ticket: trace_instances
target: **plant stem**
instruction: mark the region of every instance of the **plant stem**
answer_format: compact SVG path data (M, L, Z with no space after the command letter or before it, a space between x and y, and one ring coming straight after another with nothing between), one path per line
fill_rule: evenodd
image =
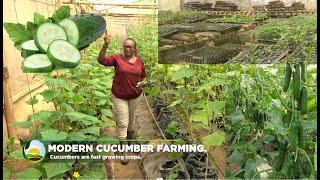
M308 155L305 150L302 149L298 147L297 150L303 153L307 158L312 171L312 175L315 175L314 169L311 161Z

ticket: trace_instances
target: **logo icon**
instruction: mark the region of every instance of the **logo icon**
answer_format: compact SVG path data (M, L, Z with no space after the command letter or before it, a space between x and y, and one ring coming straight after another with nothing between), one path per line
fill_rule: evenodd
M45 147L43 143L37 140L33 140L29 143L27 143L24 147L23 152L24 158L28 160L35 163L42 161L44 159L46 152L46 151Z

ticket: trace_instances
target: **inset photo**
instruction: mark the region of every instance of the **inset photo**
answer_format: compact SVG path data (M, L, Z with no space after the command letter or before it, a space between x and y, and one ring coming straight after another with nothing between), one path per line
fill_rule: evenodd
M266 64L283 63L287 62L291 63L295 63L301 60L309 64L317 64L316 53L317 34L316 30L317 22L317 16L316 12L317 8L315 0L308 1L302 0L298 2L289 0L230 0L226 1L204 0L193 1L189 0L159 0L159 8L158 17L159 21L158 42L159 49L158 58L160 64L186 64L190 63L201 64Z

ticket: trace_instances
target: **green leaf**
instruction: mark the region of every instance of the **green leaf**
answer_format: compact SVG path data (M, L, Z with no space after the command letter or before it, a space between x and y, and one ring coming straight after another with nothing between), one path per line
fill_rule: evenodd
M284 126L283 125L283 121L281 119L281 115L280 113L276 111L273 111L270 113L271 117L269 122L268 120L265 124L265 129L269 129L273 131L275 131L276 134L280 134L284 136L286 131L285 130Z
M84 175L79 177L79 179L104 179L105 175L105 172L96 170L91 170L85 174Z
M245 170L244 178L247 179L252 179L254 175L256 172L256 168L257 168L255 160L251 159L250 159L246 161ZM257 175L256 179L258 177Z
M209 102L208 105L209 110L210 110L215 113L217 113L217 112L225 107L225 101L216 101L212 102Z
M52 114L52 112L43 110L41 110L41 111L34 114L30 116L31 120L34 121L38 121L46 125L50 125L49 124L51 120L51 118L50 118Z
M9 168L3 167L3 178L5 179L9 179L11 172L7 169Z
M174 135L177 128L179 125L180 124L176 121L171 121L168 126L166 130L167 132L173 135L173 133Z
M227 162L232 163L237 163L241 164L243 157L241 153L236 149L235 149L231 155L230 156L229 158L228 156Z
M42 15L36 12L34 14L33 20L35 24L39 26L40 25L46 22L47 22L46 18Z
M100 97L104 97L108 96L104 93L100 91L95 90L94 92L93 90L93 94Z
M49 130L41 131L40 133L42 137L42 140L58 140L56 141L65 140L67 138L68 134L69 133L67 133L63 131L62 131L58 133L58 130L54 129L47 129Z
M115 127L115 122L112 120L103 120L105 121L100 121L100 123L99 123L101 128Z
M49 179L54 176L61 174L71 169L72 167L71 168L71 163L45 163L41 166L44 167L44 168L46 172L48 180Z
M74 112L75 110L71 107L73 106L68 105L70 104L62 103L62 105L61 105L66 111L67 112Z
M31 34L33 35L31 36L35 36L36 34L37 29L37 25L32 23L33 22L27 22L27 29L30 33Z
M19 172L14 176L17 177L17 179L38 179L42 176L42 172L35 168L28 168L26 169L25 169L21 172Z
M200 122L208 128L209 128L208 125L208 121L210 118L209 116L208 118L207 112L203 110L199 111L195 112L197 113L191 115L190 117L190 121Z
M29 128L33 125L32 121L25 121L21 122L13 122L12 125L13 125L20 128Z
M80 133L87 134L87 133L92 134L99 136L100 136L100 129L102 128L98 127L88 127L90 128L83 129L79 131Z
M160 88L158 87L152 87L148 93L149 93L148 96L155 96L156 95L160 92Z
M33 105L38 103L38 98L37 100L36 96L31 97L28 101L25 102L29 105Z
M66 113L66 116L71 120L69 121L75 122L73 121L77 122L81 122L85 125L87 126L91 125L95 123L98 123L99 121L96 117L88 115L83 113L77 112L68 112L70 113Z
M10 157L14 159L20 160L18 159L24 159L22 149L18 149L20 150L16 150L10 153L9 156Z
M59 92L55 90L51 89L47 89L45 90L41 93L42 97L43 95L44 101L49 102L51 101L58 96L59 96Z
M188 78L194 75L194 71L192 69L188 68L182 68L180 69L174 73L172 77L172 81L176 81L183 78Z
M57 10L56 10L52 16L53 21L54 23L58 23L65 18L71 17L70 16L70 7L68 6L62 6Z
M61 120L62 116L63 116L63 112L59 111L56 111L52 112L52 113L50 117L50 120L48 121L57 121Z
M46 85L50 87L54 87L58 86L59 83L57 79L52 78L48 77L45 77L45 81Z
M24 25L17 23L19 24L9 23L4 23L4 27L7 32L8 33L10 38L14 43L15 46L19 46L22 43L29 40L33 39L32 35L27 29Z
M173 171L169 173L168 178L169 180L176 179L178 177L178 173L174 171Z
M94 97L93 100L94 105L99 106L105 105L107 102L105 97L103 98L99 97L98 99L98 97Z
M172 107L176 106L176 105L181 103L182 101L182 99L178 99L180 100L177 100L171 103L169 106Z
M112 113L111 109L101 109L101 111L102 115L110 117L113 117L113 111Z
M83 141L89 138L87 137L89 136L87 136L81 132L71 132L73 133L69 133L68 137L70 140L79 141Z
M207 147L205 148L210 148L212 146L220 146L225 140L225 133L223 132L216 132L212 134L204 137L202 138L203 144Z
M73 103L78 104L83 104L84 100L84 98L78 94L77 93L74 97L73 95L72 101Z

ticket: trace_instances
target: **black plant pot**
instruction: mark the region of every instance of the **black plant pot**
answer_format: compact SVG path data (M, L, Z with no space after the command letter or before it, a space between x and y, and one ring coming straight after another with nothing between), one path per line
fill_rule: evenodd
M167 160L160 164L159 163L159 167L158 167L160 171L163 178L165 178L169 173L169 172L173 171L180 166L179 165L179 164L177 159L173 159L175 160Z
M205 177L206 171L206 167L195 167L192 171L192 177L195 179L204 179ZM213 169L209 168L207 172L207 179L217 179L217 175L215 171Z

